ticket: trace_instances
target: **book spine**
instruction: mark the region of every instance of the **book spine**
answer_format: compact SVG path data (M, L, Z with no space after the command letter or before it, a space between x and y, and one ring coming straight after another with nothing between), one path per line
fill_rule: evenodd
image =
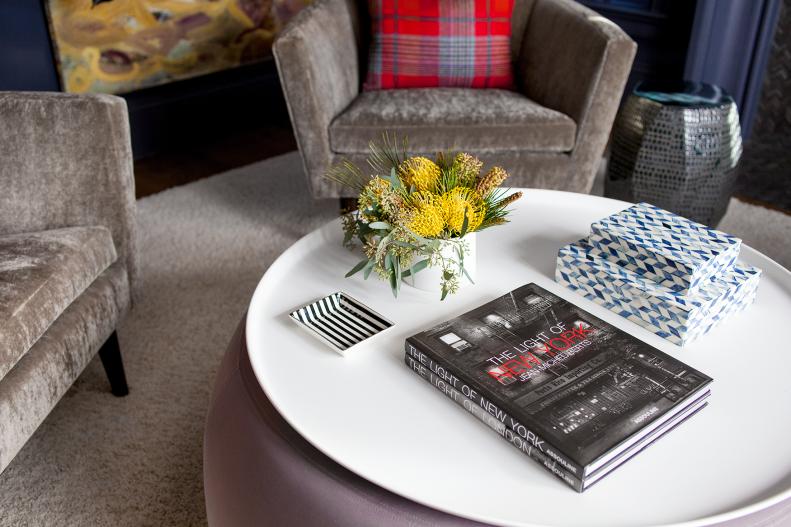
M426 367L408 354L405 357L405 362L412 370L446 396L493 430L522 453L543 466L568 485L578 492L582 492L584 487L582 482L566 470L558 463L547 456L497 419L478 406L453 387L442 378L434 374Z
M406 353L425 366L433 373L451 385L464 396L495 417L544 454L556 461L568 472L579 478L584 478L584 468L559 451L533 431L489 399L483 398L479 392L471 387L454 368L449 368L436 360L429 350L417 342L408 339L405 344Z

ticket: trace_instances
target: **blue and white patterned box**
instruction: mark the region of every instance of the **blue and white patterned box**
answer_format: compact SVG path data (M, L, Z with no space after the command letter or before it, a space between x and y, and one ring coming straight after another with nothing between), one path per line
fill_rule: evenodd
M593 224L588 240L593 246L633 268L635 272L663 285L673 291L692 294L709 279L735 263L739 253L741 240L733 236L715 230L646 203L640 203Z
M742 310L754 301L761 270L738 263L701 282L693 293L682 293L662 283L655 282L614 254L604 251L585 240L564 247L559 251L556 272L556 282L578 292L587 298L644 327L675 344L683 345L706 333L729 315Z

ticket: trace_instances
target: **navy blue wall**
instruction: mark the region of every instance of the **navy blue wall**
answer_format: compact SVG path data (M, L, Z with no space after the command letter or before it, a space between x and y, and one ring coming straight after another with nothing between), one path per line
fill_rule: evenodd
M638 46L637 52L626 88L625 93L629 93L640 80L653 82L683 79L691 29L695 13L695 2L691 0L578 0L617 24L634 39Z
M51 47L46 19L42 5L37 0L0 0L0 90L27 90L56 91L60 89Z

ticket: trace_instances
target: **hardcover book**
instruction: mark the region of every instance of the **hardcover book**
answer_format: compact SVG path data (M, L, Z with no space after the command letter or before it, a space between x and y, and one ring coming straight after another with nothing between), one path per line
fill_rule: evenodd
M408 338L405 349L409 358L515 433L537 453L531 456L580 491L596 481L705 405L711 378L601 320L584 310L534 284L528 284L469 312Z

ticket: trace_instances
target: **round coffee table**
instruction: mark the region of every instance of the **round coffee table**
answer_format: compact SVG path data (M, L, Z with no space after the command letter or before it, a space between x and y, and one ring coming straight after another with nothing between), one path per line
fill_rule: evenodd
M553 282L556 253L561 246L585 236L592 222L628 206L623 202L579 194L528 189L507 225L478 235L478 281L442 303L436 295L405 286L396 301L384 282L342 277L360 258L341 247L341 232L337 221L309 234L284 253L267 271L254 293L246 319L246 342L253 380L287 423L320 452L362 478L407 499L462 518L498 525L543 526L711 525L753 515L771 507L775 514L791 514L784 500L791 495L791 384L787 380L791 365L784 329L791 314L791 272L746 246L741 259L764 270L756 304L683 350ZM470 309L528 282L534 282L714 377L710 406L583 494L575 493L457 407L407 368L402 361L405 337ZM287 316L294 308L340 289L392 320L394 327L364 343L344 359L301 330Z

